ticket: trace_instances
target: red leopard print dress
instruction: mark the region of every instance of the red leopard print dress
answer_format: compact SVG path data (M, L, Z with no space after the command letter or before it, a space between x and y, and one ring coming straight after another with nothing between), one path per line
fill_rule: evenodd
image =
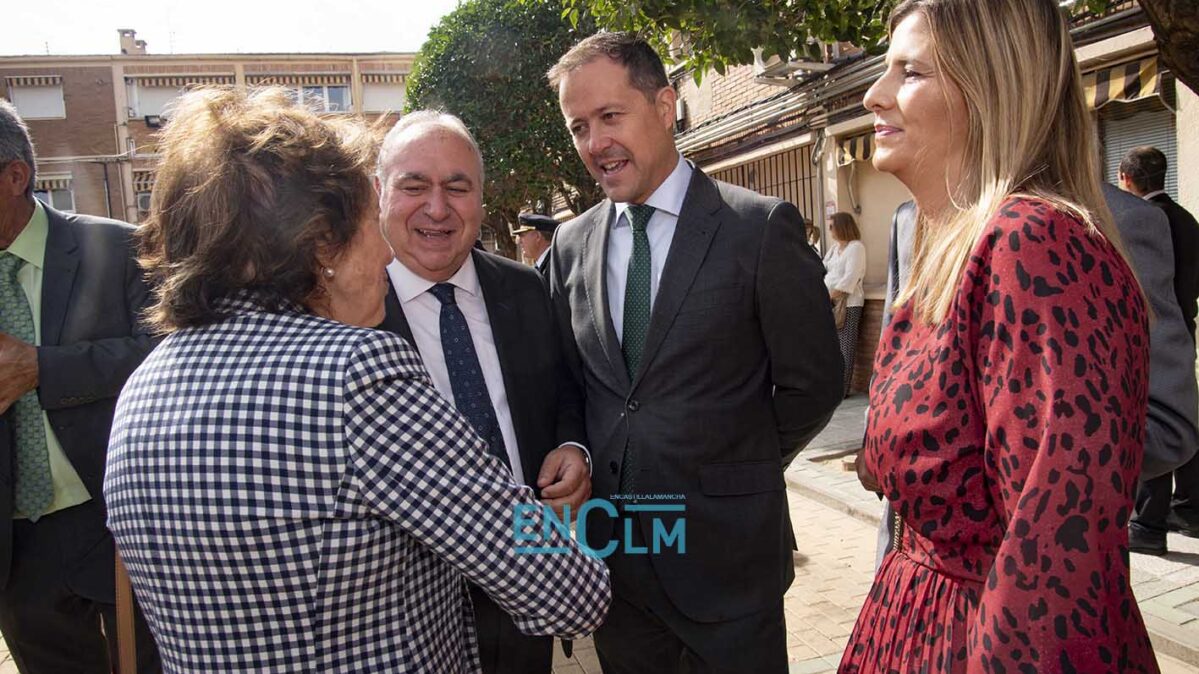
M1000 210L973 251L946 322L930 327L914 319L910 307L900 307L884 332L876 359L865 458L904 524L900 548L885 557L846 648L840 673L1102 673L1159 671L1129 581L1127 527L1142 459L1147 402L1148 343L1146 310L1135 277L1114 248L1075 219L1039 201L1013 199Z

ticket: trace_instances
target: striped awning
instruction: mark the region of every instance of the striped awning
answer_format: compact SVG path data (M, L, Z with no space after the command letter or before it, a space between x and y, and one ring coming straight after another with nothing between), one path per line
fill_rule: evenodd
M1086 100L1090 108L1097 109L1112 101L1130 102L1158 95L1160 91L1160 76L1156 55L1145 58L1120 64L1084 74L1083 81Z
M366 73L362 74L362 83L369 84L405 84L406 76L402 73Z
M246 75L246 81L248 85L288 85L295 86L350 85L350 75L344 74L268 74Z
M133 172L133 186L135 192L151 192L155 181L155 172L151 169L135 169Z
M14 86L21 87L45 87L61 85L61 76L55 75L37 75L35 76L10 76L6 77L7 82L10 87Z
M873 149L873 131L844 139L839 142L838 166L847 166L856 161L868 161L871 157Z
M69 190L71 188L72 176L69 174L38 175L35 181L35 191Z
M208 74L200 74L192 75L142 75L125 78L127 83L135 84L141 87L166 88L182 88L194 85L233 85L235 81L234 75Z

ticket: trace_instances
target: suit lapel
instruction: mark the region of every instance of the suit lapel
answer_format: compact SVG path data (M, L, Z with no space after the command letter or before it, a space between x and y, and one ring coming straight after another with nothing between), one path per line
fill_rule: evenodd
M722 205L717 188L712 180L695 168L679 217L655 298L641 363L634 382L639 381L651 364L704 259L720 223L717 213Z
M472 254L485 304L508 403L510 415L521 459L524 475L518 477L527 484L535 484L536 471L540 471L540 465L533 465L535 461L523 422L525 398L521 396L521 384L516 375L520 372L521 356L522 313L519 304L512 301L512 292L507 286L504 275L489 255L476 250ZM534 477L530 483L530 469ZM546 413L543 409L533 413Z
M630 383L619 341L612 321L607 294L606 273L606 254L611 228L610 221L615 211L611 201L605 201L606 208L597 209L584 235L582 257L585 289L589 304L591 317L599 338L600 347L620 390L629 390Z
M405 339L413 349L419 353L419 348L415 341L409 325L394 287L389 278L387 295L385 299L385 315L383 323L379 325L378 329L389 331L399 335Z
M476 251L472 251L476 269L488 314L488 318L509 402L510 409L518 404L519 388L510 373L515 372L519 365L521 325L520 307L513 305L503 275L494 261L489 259L486 254Z
M73 224L52 208L46 207L49 227L44 264L41 316L41 341L43 345L58 345L61 340L62 331L79 262L79 253Z

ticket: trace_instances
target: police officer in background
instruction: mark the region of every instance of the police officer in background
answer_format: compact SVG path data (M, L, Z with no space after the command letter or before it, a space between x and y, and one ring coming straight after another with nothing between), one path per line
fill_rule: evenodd
M512 231L513 237L516 241L524 260L535 267L545 278L548 274L549 266L549 250L558 221L549 216L535 213L524 213L517 216L520 226Z

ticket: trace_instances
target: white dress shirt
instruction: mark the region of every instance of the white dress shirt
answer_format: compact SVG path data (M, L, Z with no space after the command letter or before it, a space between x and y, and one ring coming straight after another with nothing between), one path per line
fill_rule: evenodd
M455 286L455 300L466 320L503 438L510 465L518 482L523 482L524 473L499 359L483 293L472 257L468 256L465 263L447 282ZM388 273L412 333L417 348L436 389L448 400L454 401L440 336L440 314L442 306L439 300L428 291L436 284L417 275L396 259L388 265Z
M1155 197L1162 194L1166 194L1168 192L1163 189L1150 192L1142 196L1142 199L1146 201L1151 201Z
M533 266L539 269L550 254L550 249L548 246L536 259Z
M676 167L663 183L652 193L645 203L655 209L646 229L651 255L651 312L682 207L694 171L680 153ZM616 203L614 219L608 242L606 259L607 287L609 308L616 334L623 342L623 310L628 267L633 249L633 234L627 214L629 203Z

